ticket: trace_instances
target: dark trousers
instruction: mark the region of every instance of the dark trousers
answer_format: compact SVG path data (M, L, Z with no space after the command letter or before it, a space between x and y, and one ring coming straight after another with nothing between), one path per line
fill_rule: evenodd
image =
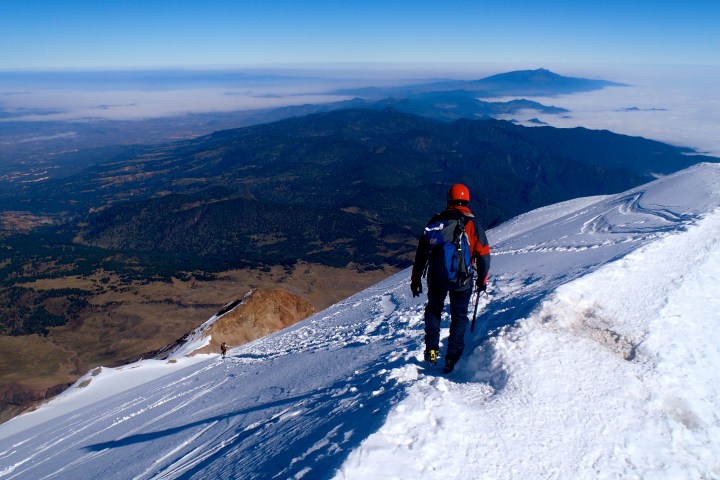
M448 292L447 290L435 288L428 288L428 302L426 306L424 315L425 327L425 339L426 349L439 349L441 315L446 297L449 293L451 321L446 360L455 363L463 353L465 332L469 322L468 313L468 308L472 293L471 288L458 292Z

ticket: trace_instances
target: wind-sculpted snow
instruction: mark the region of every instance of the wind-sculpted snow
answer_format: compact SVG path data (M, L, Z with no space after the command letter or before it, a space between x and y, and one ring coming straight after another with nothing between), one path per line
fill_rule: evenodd
M714 439L719 438L717 374L713 362L720 361L718 334L711 328L720 311L712 293L720 279L720 254L720 167L700 165L620 195L573 200L527 213L489 232L493 253L489 295L481 297L479 327L467 339L466 354L450 377L422 364L424 298L411 297L407 270L287 329L231 351L226 359L211 355L186 367L183 360L160 364L167 374L97 401L88 400L108 368L83 391L77 386L55 401L73 398L79 409L33 424L33 416L52 411L53 403L0 426L0 478L137 479L162 478L576 478L711 478L720 476ZM687 298L693 299L698 318L687 318Z

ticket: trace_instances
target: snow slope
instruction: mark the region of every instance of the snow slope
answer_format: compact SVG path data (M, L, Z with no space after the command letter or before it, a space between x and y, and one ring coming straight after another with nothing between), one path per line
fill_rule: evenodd
M493 259L489 297L481 300L481 319L455 372L448 377L422 363L422 298L412 299L406 270L290 328L234 350L226 360L210 355L191 363L162 363L165 375L144 376L105 399L91 395L94 380L86 389L74 388L38 410L0 425L0 478L144 479L149 478L593 478L720 478L720 372L719 300L720 260L720 165L702 164L619 195L579 199L530 212L490 231ZM75 403L77 410L67 407L51 412L57 402ZM103 368L95 383L113 372Z

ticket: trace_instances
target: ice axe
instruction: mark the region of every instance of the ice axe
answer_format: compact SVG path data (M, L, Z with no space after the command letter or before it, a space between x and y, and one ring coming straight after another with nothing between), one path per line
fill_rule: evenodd
M485 291L478 288L476 297L475 301L474 312L471 324L471 333L473 332L475 327L477 314L478 307L480 294Z

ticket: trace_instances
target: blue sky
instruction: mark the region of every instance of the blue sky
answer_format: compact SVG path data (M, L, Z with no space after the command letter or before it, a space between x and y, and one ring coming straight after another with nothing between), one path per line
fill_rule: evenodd
M369 0L198 0L0 0L0 69L128 68L207 67L375 62L400 63L527 63L535 66L548 63L582 63L702 65L720 65L720 0L671 1L667 0L584 1L488 0L463 1Z

